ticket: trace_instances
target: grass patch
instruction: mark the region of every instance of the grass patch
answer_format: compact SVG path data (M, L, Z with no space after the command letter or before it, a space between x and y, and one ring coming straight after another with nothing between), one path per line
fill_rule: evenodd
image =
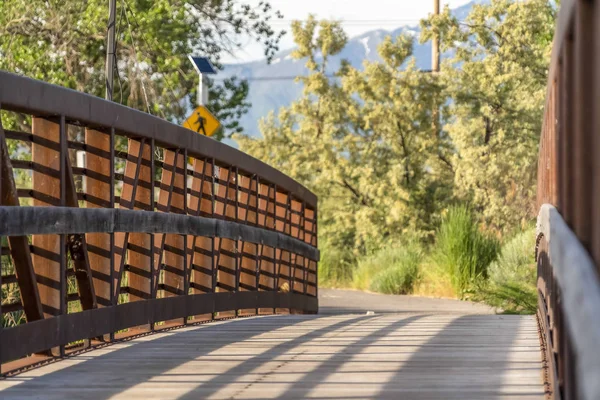
M419 265L423 255L421 248L417 243L405 243L407 244L390 245L370 255L360 259L351 285L356 289L367 290L389 294L405 294L412 293L413 288L419 277Z
M488 276L488 265L497 258L500 247L500 243L497 239L482 232L478 228L472 211L464 206L457 206L451 208L443 219L437 234L436 242L433 248L431 258L432 262L448 275L452 286L457 296L462 298Z
M336 248L324 242L320 247L321 257L318 266L319 287L347 287L351 284L356 262L355 258L350 251Z
M502 309L505 313L531 314L535 313L537 308L537 290L536 286L537 270L534 258L535 238L535 229L533 228L516 235L503 246L498 259L489 266L489 275L487 283L478 289L477 298L495 307Z
M434 297L439 298L456 298L456 294L450 278L449 274L436 264L430 260L426 260L421 264L420 277L415 287L413 294L420 296Z

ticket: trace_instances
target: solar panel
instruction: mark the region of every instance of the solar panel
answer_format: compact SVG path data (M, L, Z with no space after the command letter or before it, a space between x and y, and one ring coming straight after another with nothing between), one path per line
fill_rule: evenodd
M213 67L208 58L204 57L190 56L189 57L190 60L193 64L198 73L203 74L216 74L217 70Z

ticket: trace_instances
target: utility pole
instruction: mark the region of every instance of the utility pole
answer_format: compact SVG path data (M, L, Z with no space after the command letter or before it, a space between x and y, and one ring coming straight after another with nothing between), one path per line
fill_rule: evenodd
M439 34L435 34L432 41L432 71L435 73L440 71L440 41ZM434 0L434 15L440 15L440 0Z
M431 62L433 76L436 78L440 71L440 40L439 33L435 33L432 42L432 64ZM440 116L440 107L438 99L434 99L433 105L432 116L432 127L434 136L436 140L440 138L441 131ZM437 16L440 14L440 0L434 0L434 15Z
M107 45L106 68L105 72L106 78L106 90L105 99L112 101L113 99L113 92L115 61L116 56L115 53L116 42L115 44L116 16L116 0L109 0L109 14L107 36Z

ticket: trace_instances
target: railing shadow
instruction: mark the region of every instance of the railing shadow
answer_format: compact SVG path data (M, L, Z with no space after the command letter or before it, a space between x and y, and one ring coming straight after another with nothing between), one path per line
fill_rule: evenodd
M184 364L217 351L235 343L239 343L279 329L292 327L302 335L286 340L260 354L260 358L264 362L284 353L290 349L350 325L369 316L351 316L335 321L319 329L313 330L314 322L324 317L318 316L267 317L256 319L242 319L226 322L227 328L222 324L208 325L194 329L169 332L166 336L158 338L147 337L129 342L129 346L98 356L84 355L62 361L55 365L61 369L31 378L22 378L23 381L0 392L2 398L27 398L44 393L44 399L80 398L101 400L123 395L129 389L157 378L163 379L170 376L175 380L180 381L180 377L169 372ZM232 376L243 374L256 366L255 360L249 359L225 370L223 374L214 376L195 388L203 387L202 399L231 383ZM205 370L191 376L188 381L181 381L182 385L189 387L189 383L201 382L196 375L211 375L215 372ZM186 393L179 393L180 398L199 398L193 391ZM77 364L64 367L65 363L78 361ZM187 349L182 358L181 345ZM222 362L223 354L214 357ZM235 353L224 357L236 357ZM304 323L309 324L303 329Z
M538 333L534 326L530 328L522 327L522 316L470 315L456 318L429 340L418 348L397 370L377 394L376 398L439 399L474 399L543 398L544 394L541 378L541 363L537 359L540 353L540 346L529 346L524 340L524 335L537 337ZM530 384L539 380L539 384Z
M174 331L163 337L138 339L126 347L103 355L84 354L57 364L80 362L37 377L33 372L22 377L23 381L1 393L2 398L22 398L41 397L49 399L80 398L100 400L142 395L183 400L203 398L329 398L474 399L538 398L544 397L541 379L540 348L532 344L531 336L538 338L534 324L523 326L523 316L478 315L458 316L420 313L409 315L366 315L306 316L299 315L238 320L181 331ZM260 336L280 330L277 335Z
M0 398L37 398L42 392L44 399L82 398L100 400L112 398L139 384L160 376L168 376L168 372L183 364L208 355L231 344L248 340L274 330L292 326L301 326L303 322L310 321L310 317L298 315L284 318L271 316L254 319L239 319L200 326L182 330L173 330L158 338L153 335L115 344L96 351L104 351L108 353L97 356L87 353L63 360L50 366L57 366L57 370L36 377L35 371L9 379L23 381L0 392ZM183 346L186 351L180 351ZM171 353L177 354L174 358Z

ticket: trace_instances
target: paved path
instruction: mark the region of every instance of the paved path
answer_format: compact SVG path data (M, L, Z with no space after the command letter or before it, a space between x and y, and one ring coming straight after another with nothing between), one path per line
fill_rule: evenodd
M535 317L494 315L488 307L458 301L375 295L349 291L321 290L322 315L314 316L293 315L249 318L216 323L153 335L90 352L37 369L0 382L0 398L87 399L237 399L280 398L351 399L367 398L422 399L543 399L541 355Z

